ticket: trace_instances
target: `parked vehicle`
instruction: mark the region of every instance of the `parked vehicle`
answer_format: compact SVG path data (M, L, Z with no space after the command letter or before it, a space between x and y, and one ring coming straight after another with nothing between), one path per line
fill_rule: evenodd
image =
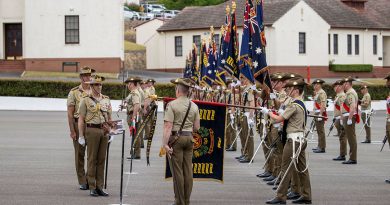
M124 17L128 19L137 20L141 19L140 18L140 16L138 12L132 11L126 7L124 7Z
M174 17L181 12L177 10L164 10L164 14L163 12L164 18L165 18L169 19Z

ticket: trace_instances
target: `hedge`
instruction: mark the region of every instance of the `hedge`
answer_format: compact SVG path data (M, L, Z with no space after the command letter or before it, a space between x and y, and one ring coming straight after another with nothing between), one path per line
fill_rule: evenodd
M52 81L22 80L16 80L0 79L0 96L9 96L32 97L62 98L66 98L70 89L80 84L76 82ZM103 89L102 93L109 96L112 99L122 99L123 85L120 83L106 83L103 85ZM388 95L389 89L384 85L373 85L369 87L369 91L373 100L384 100ZM167 97L175 97L175 92L173 84L156 84L155 86L157 95ZM324 83L323 88L326 92L328 94L328 98L334 98L335 93L331 85L325 84ZM305 91L306 98L313 95L313 86L308 86ZM360 92L360 85L354 85L355 89L359 95L359 98L363 98Z
M373 65L369 64L333 64L329 65L331 71L338 72L372 72L373 68Z
M71 88L75 87L80 84L77 82L51 81L24 80L8 80L2 79L0 82L0 96L42 97L53 98L66 98ZM123 87L122 83L104 83L102 93L109 96L111 99L115 99L117 100L122 99ZM175 93L173 84L155 84L156 94L159 96L174 97Z

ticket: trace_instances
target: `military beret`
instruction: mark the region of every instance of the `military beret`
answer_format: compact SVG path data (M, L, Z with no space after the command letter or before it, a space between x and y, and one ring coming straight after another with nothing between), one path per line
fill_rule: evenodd
M317 79L313 81L312 84L321 84L325 83L325 81L321 79Z
M178 85L176 84L180 84L188 87L192 87L192 84L190 79L186 78L176 78L178 79L174 79L170 81L172 83Z
M91 84L102 84L103 81L105 81L105 78L101 76L97 75L94 75L89 82L86 83Z
M141 82L142 80L138 77L128 77L125 82L126 84L130 82L134 82L132 83L137 82Z
M286 84L284 87L286 88L287 87L303 87L307 85L307 83L301 78L295 78L293 79L292 79L287 83Z
M344 82L348 82L357 81L355 79L350 76L348 77L347 77L343 79L342 80L343 84Z
M293 73L285 73L282 78L282 80L289 80L295 78L302 78L303 80L303 77L301 75Z
M80 70L79 74L82 75L87 74L91 74L97 72L95 70L87 66L83 67L80 69Z

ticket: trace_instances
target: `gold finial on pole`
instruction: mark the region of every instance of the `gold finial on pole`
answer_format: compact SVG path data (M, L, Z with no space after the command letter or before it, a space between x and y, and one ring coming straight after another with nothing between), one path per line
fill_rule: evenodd
M230 13L230 8L228 4L226 7L226 14L229 15Z
M234 13L236 9L236 2L233 0L232 1L232 13Z

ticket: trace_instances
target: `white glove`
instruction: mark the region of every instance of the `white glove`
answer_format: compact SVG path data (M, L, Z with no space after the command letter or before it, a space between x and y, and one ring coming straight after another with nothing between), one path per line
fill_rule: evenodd
M236 84L233 82L231 84L232 87L235 87Z
M110 135L109 138L108 143L110 143L114 141L114 135Z
M352 125L352 119L348 119L347 121L347 125Z
M80 145L85 146L86 142L85 143L85 138L83 137L79 137L78 142Z
M319 122L323 120L322 118L317 118L318 123Z
M264 107L262 107L261 112L265 115L267 115L269 113L269 109L268 109Z
M252 85L250 88L250 89L254 90L258 90L256 88L256 85Z
M275 97L277 97L275 93L270 93L270 99L273 100L277 98Z
M343 126L343 121L344 120L340 119L340 125Z
M234 115L232 114L230 114L230 118L233 122L234 118Z
M249 127L253 127L255 123L254 123L253 119L248 119L248 123Z
M236 86L242 85L240 84L242 83L238 80L235 85Z

